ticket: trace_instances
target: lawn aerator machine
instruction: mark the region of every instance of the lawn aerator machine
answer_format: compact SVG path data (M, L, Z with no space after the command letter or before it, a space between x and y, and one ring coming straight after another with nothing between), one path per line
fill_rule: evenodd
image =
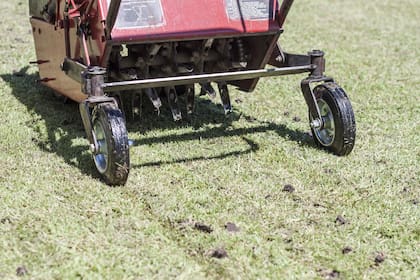
M121 185L126 183L130 168L129 143L125 119L138 113L138 100L149 99L158 112L162 104L161 98L166 98L175 121L183 119L178 100L184 96L188 114L194 111L195 89L200 89L200 93L215 96L217 87L225 113L229 114L232 110L228 85L234 86L243 91L253 91L261 77L306 73L310 74L301 83L302 92L309 109L309 122L316 144L340 156L349 154L353 148L355 140L355 119L351 104L344 90L331 78L324 75L325 66L324 53L317 49L305 55L284 52L278 43L285 20L294 0L172 0L29 0L31 23L35 43L41 83L79 103L81 116L97 170L109 185Z

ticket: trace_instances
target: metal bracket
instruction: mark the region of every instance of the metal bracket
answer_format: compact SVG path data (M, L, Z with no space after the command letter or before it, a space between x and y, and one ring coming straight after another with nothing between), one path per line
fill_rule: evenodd
M80 103L79 108L86 134L91 146L91 151L95 154L98 150L98 144L95 135L93 131L92 108L104 103L113 103L118 106L116 99L112 97L105 96L102 86L104 84L106 69L101 67L94 66L94 67L85 68L85 70L81 73L82 89L83 92L88 95L88 98ZM80 71L82 67L77 64L70 64L76 69L75 72Z
M82 92L86 94L90 97L91 96L103 96L104 92L102 86L104 83L105 78L104 78L106 73L107 73L105 68L94 66L95 67L90 67L85 71L82 74L83 85L82 86Z
M319 50L314 50L308 53L311 64L315 66L312 70L310 75L306 79L302 80L301 85L302 92L303 94L313 121L310 126L320 128L324 125L319 107L317 103L317 97L314 93L310 85L314 83L327 82L334 82L333 78L324 76L325 66L324 52Z
M92 152L97 152L98 145L96 137L93 131L92 109L99 104L108 103L113 103L118 106L116 99L111 97L105 96L91 96L85 100L80 103L79 106L80 113L85 130L89 143L90 143Z
M325 82L334 82L333 78L324 76L322 77L316 77L310 76L301 81L301 88L310 113L314 121L318 123L317 125L318 127L322 127L323 126L323 122L319 107L318 108L317 99L310 85L314 83Z
M82 78L83 74L88 68L83 64L71 59L67 58L65 58L61 66L62 71L64 71L66 75L75 81L79 83L83 84L84 82Z
M324 77L325 67L325 63L324 52L320 50L314 50L308 53L311 61L311 64L316 65L316 68L312 70L311 75L313 77L319 78Z

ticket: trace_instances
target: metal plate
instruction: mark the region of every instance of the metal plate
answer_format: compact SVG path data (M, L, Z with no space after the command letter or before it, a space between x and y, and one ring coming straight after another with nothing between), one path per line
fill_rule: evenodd
M269 0L225 0L225 4L226 10L228 17L232 20L266 20L271 18L273 13L273 8L269 6L273 2Z
M116 23L115 28L120 29L148 28L161 26L165 24L164 16L162 8L161 0L122 0L119 12ZM108 0L108 7L110 3L110 0Z
M30 19L33 30L37 59L47 61L39 65L39 71L40 79L46 79L49 81L41 83L77 102L81 102L88 97L82 93L80 84L69 77L61 70L60 66L66 55L64 45L64 29L56 29L54 25L46 23L45 21L34 18ZM77 38L75 28L70 29L70 41L72 46L77 45ZM74 52L73 57L79 57L78 53Z
M242 19L236 20L229 18L227 6L230 3L233 8L238 7L227 0L160 0L157 2L161 3L164 17L164 23L159 26L154 26L135 28L120 28L115 26L111 33L111 37L114 42L132 43L141 41L146 42L172 40L182 40L199 38L224 37L234 36L244 34L266 33L275 34L279 31L279 26L277 22L274 18L274 12L277 8L278 0L246 0L252 2L247 2L244 0L232 0L242 4L242 12L246 6L247 12L243 15L254 18L250 20ZM252 15L251 6L260 10L256 15ZM233 11L230 16L234 17Z

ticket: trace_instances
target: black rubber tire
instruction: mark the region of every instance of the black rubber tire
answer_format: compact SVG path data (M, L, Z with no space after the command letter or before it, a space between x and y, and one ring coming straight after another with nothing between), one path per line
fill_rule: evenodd
M104 139L98 139L106 142L104 146L104 151L93 155L95 164L98 171L106 183L111 186L124 185L127 180L130 168L129 149L129 145L125 119L120 109L114 103L104 103L96 106L93 115L93 127L96 137L102 138Z
M314 95L318 101L323 100L330 108L334 122L335 127L333 140L330 144L326 145L319 140L317 134L312 127L312 132L313 138L317 146L321 147L339 156L345 156L351 153L355 145L356 129L356 125L355 118L352 106L348 97L344 90L337 84L332 82L317 85L314 89Z

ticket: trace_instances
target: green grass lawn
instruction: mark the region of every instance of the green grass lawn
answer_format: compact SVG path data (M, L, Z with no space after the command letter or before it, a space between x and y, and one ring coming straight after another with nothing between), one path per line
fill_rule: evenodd
M356 147L350 156L341 158L317 149L308 133L307 109L298 85L304 76L290 76L263 80L252 95L231 90L235 113L226 118L220 105L207 98L199 98L193 120L173 124L168 108L159 117L149 114L140 122L129 123L129 137L137 143L131 148L132 169L126 187L111 188L102 183L95 170L76 104L62 104L49 90L37 84L37 68L27 65L35 56L26 0L0 2L0 262L0 279L26 278L31 279L169 279L420 279L420 116L420 0L296 1L286 24L282 44L289 52L304 53L314 48L323 49L327 54L327 74L334 76L347 91L354 107L357 123ZM284 190L285 185L293 185L294 192Z

